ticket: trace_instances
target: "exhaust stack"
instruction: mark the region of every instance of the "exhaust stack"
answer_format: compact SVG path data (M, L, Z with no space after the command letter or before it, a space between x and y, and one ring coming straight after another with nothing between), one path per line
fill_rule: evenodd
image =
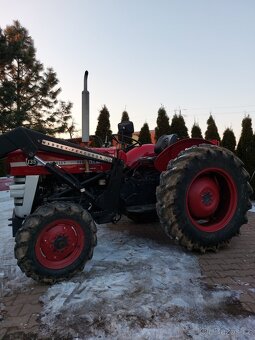
M82 142L88 142L89 140L89 92L87 89L87 84L88 72L86 69L84 76L84 89L82 92Z

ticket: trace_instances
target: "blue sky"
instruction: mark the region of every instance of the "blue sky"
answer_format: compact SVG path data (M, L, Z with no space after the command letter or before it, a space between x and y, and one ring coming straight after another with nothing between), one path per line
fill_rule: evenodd
M83 74L86 68L89 72L89 87L91 104L90 119L90 134L94 133L100 108L105 104L110 112L112 130L115 132L123 110L126 108L135 125L135 129L139 131L145 120L151 129L155 128L158 108L164 105L171 120L175 110L182 110L189 131L195 120L205 132L208 113L212 112L221 135L226 127L232 127L237 137L240 135L241 122L245 114L249 114L254 119L255 111L255 1L249 0L131 0L82 0L50 0L37 1L31 0L0 0L0 26L3 28L17 19L28 29L37 49L37 56L45 66L52 66L57 73L62 90L61 99L74 102L73 114L79 129L81 124L81 93L83 85Z

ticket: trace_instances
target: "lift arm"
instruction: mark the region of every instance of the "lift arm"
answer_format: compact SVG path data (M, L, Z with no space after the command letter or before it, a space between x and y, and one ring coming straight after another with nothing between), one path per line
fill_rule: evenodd
M113 163L114 157L108 156L77 145L63 140L45 135L36 131L21 127L19 127L7 133L0 136L0 159L5 157L8 154L18 149L20 149L25 153L28 158L33 158L38 151L42 151L58 153L62 154L75 156L84 159L96 160L96 161L108 163Z

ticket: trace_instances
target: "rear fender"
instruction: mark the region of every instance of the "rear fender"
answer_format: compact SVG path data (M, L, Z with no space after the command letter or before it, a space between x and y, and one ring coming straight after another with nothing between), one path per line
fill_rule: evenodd
M213 143L204 139L198 138L191 138L189 139L184 139L180 140L164 149L157 157L154 162L154 165L157 170L161 172L166 170L168 164L171 159L175 159L181 151L182 151L195 145L204 144L213 144Z

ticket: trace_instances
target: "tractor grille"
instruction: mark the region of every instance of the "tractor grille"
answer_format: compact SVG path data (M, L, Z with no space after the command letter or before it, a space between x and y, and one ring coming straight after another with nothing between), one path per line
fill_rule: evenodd
M25 192L25 187L26 177L14 177L14 182L11 186L10 184L10 197L13 197L14 199L14 205L17 206L22 206Z
M22 218L24 218L31 213L31 211L33 203L38 182L39 176L32 175L30 176L18 177L14 177L14 184L10 185L10 196L14 198L15 214L15 216Z

